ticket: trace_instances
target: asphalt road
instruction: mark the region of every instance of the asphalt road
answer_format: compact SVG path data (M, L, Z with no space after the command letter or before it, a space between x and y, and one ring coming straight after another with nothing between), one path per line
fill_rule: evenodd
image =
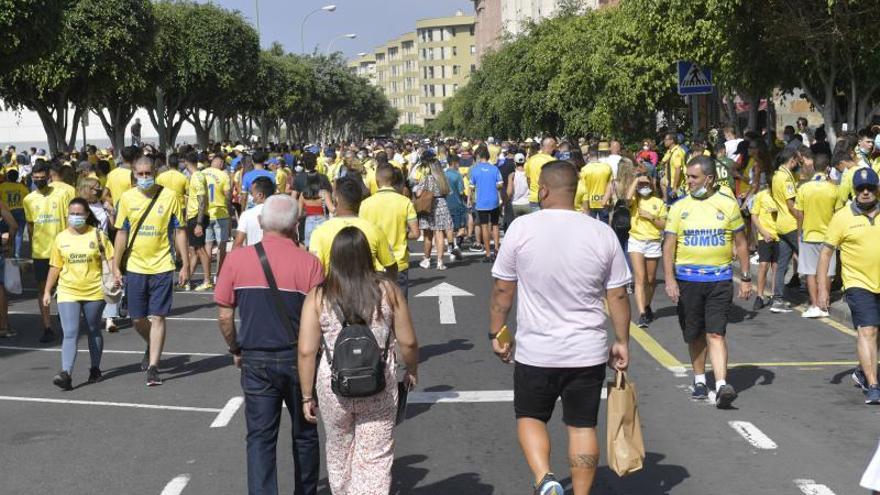
M88 355L85 337L81 337L72 392L61 392L50 381L60 365L60 345L41 346L34 291L28 291L11 305L11 321L21 335L0 342L0 494L226 494L246 492L244 414L234 398L241 396L238 379L216 325L211 293L177 293L161 370L165 384L148 390L138 364L145 345L130 327L105 336L104 382L87 386ZM867 407L848 376L855 360L854 340L848 328L828 322L803 320L798 313L783 315L747 312L752 302L740 302L729 330L731 370L729 380L741 394L733 409L722 411L690 400L687 350L681 339L673 309L660 284L653 308L660 318L646 331L634 331L631 346L631 377L637 385L647 456L643 471L620 480L602 461L593 493L629 495L862 494L857 482L875 446L880 428L880 408ZM472 256L442 272L417 268L415 258L409 299L421 348L420 384L406 421L397 428L393 493L423 495L528 494L531 478L516 441L512 402L512 368L497 361L486 338L491 267ZM473 295L453 297L455 324L441 324L438 298L415 296L445 282ZM284 418L279 449L280 492L291 493L290 422ZM558 414L551 422L554 470L568 483L564 428ZM599 440L604 447L604 404Z

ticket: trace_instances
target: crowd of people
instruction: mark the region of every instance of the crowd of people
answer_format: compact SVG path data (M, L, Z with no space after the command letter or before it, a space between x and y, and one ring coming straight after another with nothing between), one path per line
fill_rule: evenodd
M880 404L877 376L877 329L880 324L880 259L869 252L880 240L876 227L880 134L874 128L843 136L832 150L822 132L799 120L797 127L786 127L781 142L749 131L739 138L731 127L686 142L676 131L662 134L662 150L649 138L629 152L619 140L541 138L520 140L383 140L298 146L270 145L253 149L237 143L212 144L206 150L186 145L167 155L148 145L57 154L6 148L0 176L0 211L7 255L32 270L40 294L41 344L57 340L48 308L56 299L62 338L61 370L51 380L63 390L71 390L81 314L87 327L90 356L89 383L100 382L103 332L117 332L117 319L126 314L146 344L142 364L147 386L162 385L159 367L175 291L214 291L221 333L242 375L247 427L249 493L277 493L275 452L283 403L293 419L297 493L315 493L318 479L318 416L325 423L329 479L333 494L389 492L398 386L395 370L399 359L406 370L401 387L409 389L418 383L418 344L407 305L411 240L423 240L421 269L445 270L469 251L494 267L489 338L500 360L514 362L514 403L520 440L540 495L564 493L549 465L549 438L545 425L561 397L575 494L589 493L598 460L596 421L606 365L619 372L627 369L631 293L638 327L651 326L657 271L662 259L666 293L676 306L683 337L692 360L694 400L710 399L705 361L712 361L715 406L728 409L738 394L726 380L728 320L734 296L752 297L752 264L756 265L755 311L793 312L786 289L806 285L809 302L804 318L828 317L831 289L841 283L858 333L858 366L851 374L870 404ZM9 325L6 292L0 289L0 337L13 338L19 333ZM517 305L515 345L499 340L515 300ZM356 355L376 357L361 375L346 367ZM362 396L345 389L372 381L379 384ZM606 344L605 312L611 316L614 343Z

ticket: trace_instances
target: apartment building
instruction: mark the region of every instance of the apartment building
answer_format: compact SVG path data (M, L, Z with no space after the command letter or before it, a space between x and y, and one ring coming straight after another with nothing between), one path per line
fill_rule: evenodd
M443 109L443 102L465 84L471 72L476 70L475 61L476 50L474 34L474 18L459 11L453 16L417 20L415 31L407 33L376 48L372 54L364 54L348 63L353 72L363 75L373 73L373 83L383 89L391 104L400 112L398 126L404 124L425 125L435 118Z

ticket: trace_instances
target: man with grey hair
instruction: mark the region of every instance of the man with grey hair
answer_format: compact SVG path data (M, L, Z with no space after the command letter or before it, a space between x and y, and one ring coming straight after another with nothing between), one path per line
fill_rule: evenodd
M297 203L290 195L272 195L263 204L259 219L263 234L258 244L231 251L221 269L215 291L219 328L237 367L241 369L241 384L245 400L247 441L248 493L253 494L278 494L276 451L282 407L285 403L292 422L292 441L294 453L294 494L299 495L316 495L319 475L319 451L317 426L305 421L302 412L302 397L297 368L297 354L294 346L298 339L299 317L307 293L323 281L323 270L318 258L298 247L295 240L298 211ZM266 257L275 286L267 280L261 260L261 254ZM237 306L241 324L237 330L234 317Z

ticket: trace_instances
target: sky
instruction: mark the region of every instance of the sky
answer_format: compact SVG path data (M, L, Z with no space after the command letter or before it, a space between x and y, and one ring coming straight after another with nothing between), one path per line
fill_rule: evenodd
M256 25L256 11L258 3L262 47L266 48L274 41L279 41L288 52L301 52L301 27L304 17L310 12L329 4L335 4L337 9L330 13L322 11L309 16L303 34L306 53L317 48L319 53L325 53L329 42L335 37L349 33L357 34L356 39L339 39L333 42L332 49L343 53L347 59L353 59L361 52L371 53L374 48L402 34L415 29L415 23L418 19L454 15L459 8L469 15L473 15L473 0L213 0L215 4L231 10L238 10L247 20Z

